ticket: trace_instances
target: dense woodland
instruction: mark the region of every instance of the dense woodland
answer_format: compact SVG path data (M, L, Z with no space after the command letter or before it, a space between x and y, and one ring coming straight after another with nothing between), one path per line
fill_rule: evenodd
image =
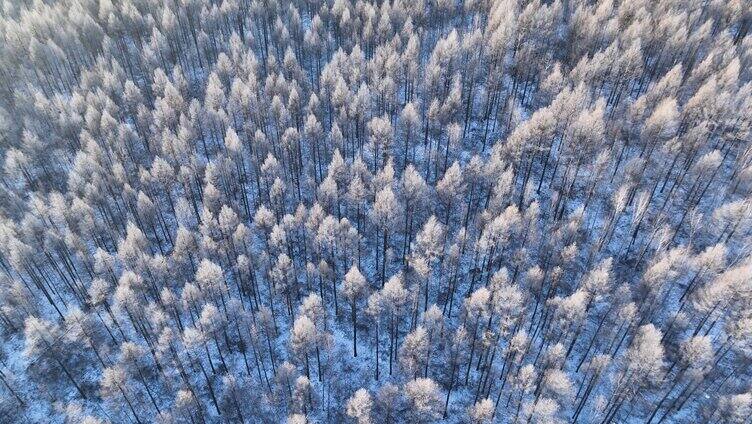
M5 423L491 423L750 423L752 411L752 7L748 0L172 0L2 0L0 18L0 422Z

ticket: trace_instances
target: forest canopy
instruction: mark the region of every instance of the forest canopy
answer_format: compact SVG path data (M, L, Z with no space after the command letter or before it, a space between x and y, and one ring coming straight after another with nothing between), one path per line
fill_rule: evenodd
M752 416L752 6L745 0L0 0L0 421L4 423L293 423L750 423Z

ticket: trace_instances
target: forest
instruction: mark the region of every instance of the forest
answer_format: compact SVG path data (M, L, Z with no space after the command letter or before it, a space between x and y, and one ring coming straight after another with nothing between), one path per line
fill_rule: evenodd
M752 3L743 0L0 0L0 424L430 423L467 424L751 423L752 411Z

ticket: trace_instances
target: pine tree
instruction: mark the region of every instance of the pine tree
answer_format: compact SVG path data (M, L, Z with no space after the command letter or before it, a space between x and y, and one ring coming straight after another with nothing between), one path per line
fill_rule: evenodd
M416 329L406 335L399 351L399 361L403 369L407 375L415 377L419 373L422 368L422 362L426 360L429 346L428 337L426 330L423 326L418 326Z
M346 406L346 412L348 416L356 420L357 424L370 424L372 421L371 413L373 406L373 402L370 394L366 389L360 388L348 400Z
M387 257L386 257L389 244L389 236L390 230L394 225L399 214L399 204L395 195L390 186L387 186L376 193L374 204L372 211L372 219L382 233L381 248L376 251L381 253L381 261L377 253L376 264L380 263L379 278L382 288L385 284L385 278Z
M360 272L357 266L353 265L345 275L344 281L342 287L343 294L349 302L351 306L351 318L353 330L353 356L357 357L357 305L358 301L364 298L367 293L368 285L366 279Z
M406 383L404 388L406 397L410 404L409 414L415 422L429 422L440 417L441 394L437 383L431 379L423 378L418 378Z

